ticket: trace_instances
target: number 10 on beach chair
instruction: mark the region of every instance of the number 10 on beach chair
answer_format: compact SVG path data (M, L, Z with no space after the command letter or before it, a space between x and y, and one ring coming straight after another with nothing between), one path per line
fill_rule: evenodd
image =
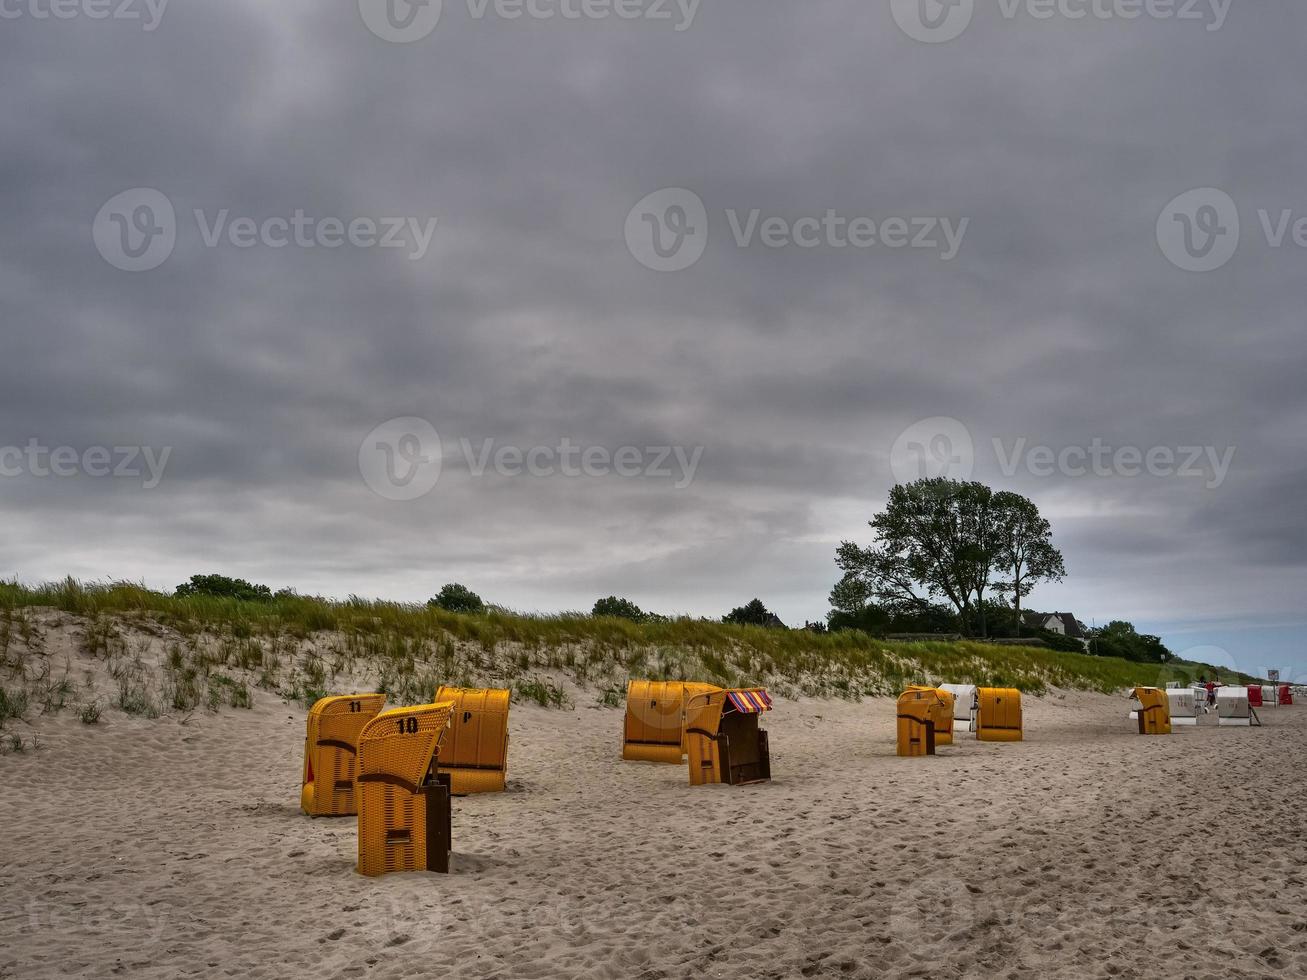
M764 689L712 690L691 695L686 700L685 732L691 785L718 783L736 785L771 780L768 734L758 724L760 714L771 709L773 701Z
M420 871L448 872L452 836L449 776L437 772L438 755L455 707L453 701L385 711L369 721L359 737L358 773L358 871L363 875L376 876L391 872Z
M356 813L355 785L358 737L364 726L383 709L385 695L369 693L327 697L317 700L308 714L301 796L301 809L312 817L352 815Z

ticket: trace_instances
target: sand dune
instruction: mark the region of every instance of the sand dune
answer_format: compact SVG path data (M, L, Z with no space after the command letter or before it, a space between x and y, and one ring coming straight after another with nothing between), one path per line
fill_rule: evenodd
M363 878L354 873L354 820L311 820L297 811L304 713L264 695L252 711L144 721L116 715L90 729L69 716L42 721L40 751L0 758L4 858L0 878L0 977L384 977L557 978L987 976L1307 976L1304 803L1299 776L1307 710L1265 709L1263 729L1201 727L1151 739L1131 734L1125 699L1073 693L1027 700L1025 743L982 744L966 738L926 760L894 757L891 702L780 702L765 722L772 735L774 781L766 786L689 788L684 769L618 761L621 714L579 693L572 713L513 706L509 793L455 800L453 874Z

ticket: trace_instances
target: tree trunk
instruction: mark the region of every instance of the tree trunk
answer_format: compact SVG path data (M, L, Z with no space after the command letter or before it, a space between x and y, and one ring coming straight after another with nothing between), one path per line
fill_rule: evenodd
M1021 581L1019 575L1019 564L1014 569L1013 590L1014 588L1015 621L1016 637L1020 639L1022 622L1021 615Z

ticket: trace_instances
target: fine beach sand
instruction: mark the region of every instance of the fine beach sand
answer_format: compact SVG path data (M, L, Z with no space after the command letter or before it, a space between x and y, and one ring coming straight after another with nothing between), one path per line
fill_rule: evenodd
M576 711L512 707L509 793L455 799L452 875L357 876L354 819L312 820L297 811L305 712L261 693L253 710L146 721L115 715L91 729L66 716L42 721L40 750L1 758L0 977L321 977L610 978L749 977L1207 977L1307 975L1304 803L1300 777L1307 708L1263 709L1263 729L1200 727L1163 738L1133 735L1126 698L1071 693L1026 699L1027 742L981 744L966 736L931 759L895 758L892 702L779 702L763 722L771 734L774 782L750 787L688 787L685 768L619 761L622 711L595 705L593 693L575 692Z

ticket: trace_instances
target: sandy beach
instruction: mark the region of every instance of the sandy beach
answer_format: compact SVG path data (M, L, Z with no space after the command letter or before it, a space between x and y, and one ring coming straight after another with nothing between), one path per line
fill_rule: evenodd
M1027 741L1000 745L963 738L933 759L899 759L893 753L891 702L780 702L764 723L771 733L774 781L763 786L690 788L684 768L619 761L622 713L576 692L576 711L512 708L509 793L455 799L452 875L357 876L353 819L311 820L296 808L305 713L261 694L253 710L148 721L109 716L92 729L67 716L47 720L38 750L0 759L4 860L0 880L0 977L419 977L449 972L481 978L1005 976L1303 976L1307 971L1301 747L1307 711L1265 709L1263 729L1201 727L1151 739L1132 734L1125 699L1069 692L1026 701Z

